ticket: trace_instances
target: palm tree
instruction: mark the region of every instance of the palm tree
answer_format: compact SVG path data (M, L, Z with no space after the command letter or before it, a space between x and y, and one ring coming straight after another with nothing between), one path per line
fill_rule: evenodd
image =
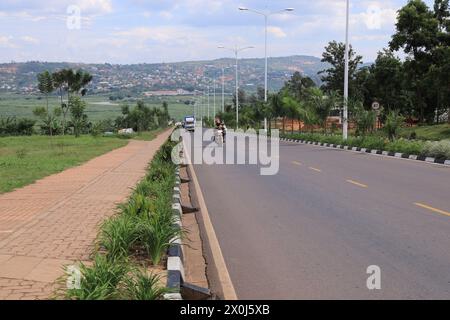
M63 69L53 74L53 80L55 84L55 87L59 88L60 97L61 101L61 107L63 115L63 136L65 132L66 117L69 110L69 102L72 94L81 94L81 96L85 96L87 92L86 86L91 82L93 77L87 72L81 70L77 70L76 72L72 69ZM63 98L63 93L65 90L67 93L67 103L64 103Z
M44 72L39 74L38 73L37 79L38 77L38 87L39 91L45 95L46 99L46 112L48 117L50 117L49 106L49 94L53 92L54 88L53 80L51 75L48 70ZM53 121L51 121L49 131L50 129L50 136L52 136L52 133Z
M338 99L338 94L332 90L328 95L324 95L322 91L318 88L309 88L309 95L308 100L310 105L313 109L319 123L323 128L325 134L327 127L327 122L330 112L335 106Z
M85 96L87 92L86 86L91 82L93 77L87 72L85 72L80 69L75 72L71 69L67 69L65 73L66 80L68 84L68 98L70 98L70 93L77 94L81 94L81 96Z
M285 132L285 123L284 119L285 115L285 110L283 106L283 102L280 93L275 93L270 96L270 104L272 111L272 113L275 118L279 117L283 117L283 135Z
M66 117L69 110L69 108L68 103L64 103L63 98L64 91L69 89L68 88L66 74L67 73L66 69L64 69L53 73L52 75L54 86L54 87L59 89L60 101L61 105L61 109L63 117L62 128L62 133L63 137L65 135L66 121Z

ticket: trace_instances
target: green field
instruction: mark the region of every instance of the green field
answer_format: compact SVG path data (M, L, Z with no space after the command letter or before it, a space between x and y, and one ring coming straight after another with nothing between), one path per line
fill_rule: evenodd
M0 117L16 116L17 117L35 118L33 115L33 109L37 107L42 107L46 105L45 99L35 95L28 95L6 94L0 94ZM88 104L86 112L91 121L96 121L106 119L114 119L121 114L121 106L126 103L131 107L136 104L137 99L132 99L120 101L109 101L109 95L96 95L94 96L87 96L83 98ZM172 117L177 120L181 120L186 115L192 113L192 106L187 106L184 101L189 100L193 100L193 96L178 96L174 97L151 97L141 99L150 107L162 107L162 102L167 101L169 108L169 112ZM50 107L55 107L59 106L59 98L53 95L50 99ZM221 99L217 98L217 106L219 106ZM212 97L211 104L212 106Z
M52 174L80 164L90 159L127 144L127 140L121 139L114 137L98 137L84 136L77 138L73 136L58 136L51 139L47 136L26 136L22 137L0 137L0 194L29 184L39 179Z
M439 140L450 139L450 124L439 124L441 125L424 126L420 126L404 128L400 129L400 134L402 137L409 138L414 131L416 135L416 139L427 140Z

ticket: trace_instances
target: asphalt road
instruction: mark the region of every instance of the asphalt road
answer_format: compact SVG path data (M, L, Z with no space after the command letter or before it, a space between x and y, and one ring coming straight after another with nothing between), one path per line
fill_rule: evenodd
M450 168L436 165L293 143L280 142L280 170L275 176L261 176L258 165L198 165L194 166L228 269L239 299L450 299L450 190ZM367 269L372 264L381 268L381 290L369 290L366 285Z

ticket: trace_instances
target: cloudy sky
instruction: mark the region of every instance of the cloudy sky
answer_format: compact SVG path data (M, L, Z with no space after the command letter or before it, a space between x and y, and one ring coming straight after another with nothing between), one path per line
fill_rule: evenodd
M0 62L39 60L99 63L110 63L169 62L191 60L213 59L231 55L225 51L217 49L218 45L252 45L256 48L246 51L242 57L264 57L264 32L262 16L237 10L241 6L262 10L273 11L289 7L295 8L295 12L272 15L269 21L269 56L283 56L297 54L320 56L325 45L332 40L344 41L345 21L345 0L126 0L0 0ZM408 0L387 0L379 1L351 0L351 41L358 53L363 55L366 62L374 60L378 51L386 46L394 29L396 12ZM429 5L434 1L426 0Z

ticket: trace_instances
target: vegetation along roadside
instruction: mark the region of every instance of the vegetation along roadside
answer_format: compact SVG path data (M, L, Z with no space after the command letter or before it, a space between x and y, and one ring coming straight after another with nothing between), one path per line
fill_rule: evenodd
M120 205L117 213L102 224L94 252L92 265L80 263L81 282L78 288L65 289L57 294L58 297L77 300L119 300L123 299L140 300L149 300L162 299L164 294L170 291L163 285L165 265L167 258L166 253L172 241L183 236L184 232L174 227L174 218L171 205L172 201L173 188L175 181L175 166L171 160L171 152L174 145L170 142L166 142L153 158L145 178L138 184L127 202ZM67 276L61 279L66 285Z

